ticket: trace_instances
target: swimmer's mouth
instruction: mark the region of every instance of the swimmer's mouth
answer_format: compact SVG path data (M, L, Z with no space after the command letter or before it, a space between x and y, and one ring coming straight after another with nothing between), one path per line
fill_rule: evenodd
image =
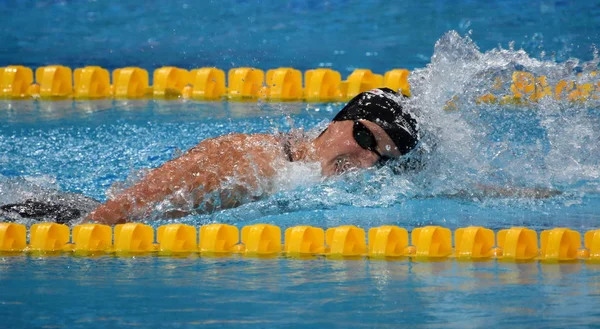
M348 171L353 169L355 168L346 157L340 157L335 160L334 167L335 167L334 174L337 175L341 175Z

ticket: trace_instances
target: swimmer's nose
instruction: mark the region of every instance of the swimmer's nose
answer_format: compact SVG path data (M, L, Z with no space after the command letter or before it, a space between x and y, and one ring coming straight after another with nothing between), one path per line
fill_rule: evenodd
M362 168L366 168L374 166L380 159L379 155L378 155L373 152L368 150L363 150L366 152L363 152L362 157L363 161L361 161L361 166Z

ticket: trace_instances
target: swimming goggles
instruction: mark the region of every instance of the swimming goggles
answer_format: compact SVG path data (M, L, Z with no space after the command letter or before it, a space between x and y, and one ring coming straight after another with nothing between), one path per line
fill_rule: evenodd
M392 158L382 155L376 150L377 146L377 141L374 135L364 124L359 121L354 121L353 130L353 136L357 144L362 148L370 151L376 154L379 158L377 162L378 164L382 164L386 162Z

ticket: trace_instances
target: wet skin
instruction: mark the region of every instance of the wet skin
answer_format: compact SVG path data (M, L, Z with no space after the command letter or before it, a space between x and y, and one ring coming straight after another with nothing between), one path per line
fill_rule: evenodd
M365 149L358 145L353 136L353 129L354 121L342 121L332 122L324 133L313 142L315 155L315 160L320 162L323 176L331 176L336 174L340 174L348 170L359 168L367 168L373 166L379 159L379 155L372 151ZM375 136L377 143L376 149L379 154L389 157L399 157L400 153L391 139L380 126L375 123L364 120L360 120L371 132Z
M280 138L272 135L262 135L230 134L203 141L180 157L172 160L153 170L137 183L97 208L85 220L107 224L116 224L148 217L159 202L167 201L178 208L164 215L168 217L179 217L188 214L190 209L207 212L234 207L269 194L272 181L277 169L288 160L288 155L284 154ZM365 149L358 145L353 136L353 121L340 121L331 123L323 134L311 141L297 141L290 146L293 160L299 162L320 162L322 175L327 177L342 173L348 170L371 167L380 159L375 152ZM376 151L384 156L397 157L400 153L388 135L377 124L364 120L360 120L373 134L377 142Z

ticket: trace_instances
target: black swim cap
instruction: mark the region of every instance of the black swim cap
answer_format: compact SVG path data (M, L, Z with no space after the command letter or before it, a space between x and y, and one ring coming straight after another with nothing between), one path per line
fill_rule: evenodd
M357 120L366 120L377 124L388 134L402 155L408 153L415 147L419 140L416 120L412 116L411 114L404 110L399 101L404 96L399 94L388 88L377 88L359 94L355 97L334 117L332 121Z

